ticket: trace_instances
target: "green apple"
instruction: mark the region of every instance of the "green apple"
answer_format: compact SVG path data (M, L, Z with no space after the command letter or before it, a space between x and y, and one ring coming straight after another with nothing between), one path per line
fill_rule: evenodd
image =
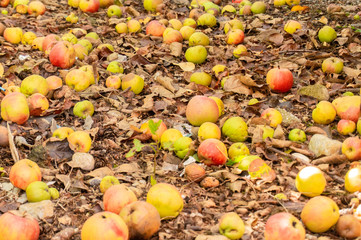
M112 63L111 61L107 67L107 71L110 71L112 73L123 73L124 71L122 64L117 61L112 61Z
M243 0L239 5L239 7L246 6L246 5L251 6L252 4L253 3L248 0Z
M304 131L300 129L295 128L297 129L292 129L290 132L288 136L289 140L296 142L305 142L306 140L306 135Z
M191 47L187 49L185 53L185 57L188 62L191 62L197 64L202 64L206 59L208 54L207 51L205 47L201 45L196 46L192 47Z
M228 150L228 154L230 159L233 159L237 157L237 156L244 155L248 155L251 153L246 145L246 144L239 142L235 143L233 143Z
M242 219L239 216L236 212L230 212L225 214L220 218L219 223L219 232L223 235L232 240L235 239L241 239L245 231L245 226Z
M123 77L121 82L123 91L129 88L130 88L130 91L132 91L136 94L138 94L143 90L144 86L144 79L138 75L131 73L129 73Z
M103 177L100 183L100 191L103 193L105 193L108 188L114 185L119 184L120 184L118 179L113 176L107 176Z
M7 15L8 13L9 12L5 9L4 8L1 12L3 15Z
M91 51L93 47L91 42L89 40L85 39L82 39L78 41L77 44L79 44L85 47L88 51L89 52Z
M321 42L325 42L330 43L337 38L337 34L335 30L332 27L328 26L324 26L324 27L320 29L318 33L318 37Z
M257 1L253 3L251 7L251 10L253 14L258 14L267 12L266 11L266 9L267 7L265 3L261 1Z
M79 117L83 119L84 119L88 116L92 116L94 112L94 106L90 101L86 100L82 101L81 101L77 103L76 103L73 109L73 111L74 115Z
M361 136L361 118L359 118L357 122L357 130L358 134L360 134Z
M211 75L205 72L196 72L192 74L190 78L190 82L196 82L194 83L202 85L206 86L209 86L212 80L212 79Z
M109 17L115 16L120 18L122 15L122 10L120 6L116 5L110 5L107 11L108 18Z
M247 129L248 129L247 125L244 120L240 117L232 117L228 119L227 119L222 127L222 134L227 137L228 137L230 141L235 142L242 142L246 140L248 135Z
M40 181L36 181L29 184L26 189L26 195L29 202L39 202L45 200L50 200L51 198L51 194L49 193L49 189L47 184L44 182Z
M195 151L194 148L192 139L189 137L179 137L175 142L173 146L175 154L180 158L183 159L187 156L193 155Z
M85 37L87 38L91 38L96 40L99 39L99 35L95 32L90 32L86 34Z
M52 199L54 199L54 200L59 198L60 196L59 191L55 188L49 188L48 191L50 194Z
M239 169L246 171L248 171L249 166L253 160L261 158L259 156L255 155L249 155L247 156L240 156L236 157L235 162L237 161L241 163L238 166Z
M78 40L76 36L74 34L70 33L66 33L62 36L62 40L67 41L73 44L76 44Z

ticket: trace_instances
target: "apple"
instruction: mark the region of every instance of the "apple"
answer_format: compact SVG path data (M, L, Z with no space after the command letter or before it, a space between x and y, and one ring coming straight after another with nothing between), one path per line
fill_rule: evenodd
M95 32L90 32L86 34L85 37L86 38L91 38L97 40L100 38L98 34Z
M78 40L76 36L74 34L70 33L64 33L66 34L62 35L61 39L65 41L69 42L73 44L76 44Z
M78 69L81 70L86 73L89 79L90 83L91 84L95 84L95 79L96 77L98 81L99 80L99 76L97 72L95 71L94 73L94 69L92 65L84 65Z
M337 126L337 130L340 134L345 135L347 135L354 132L356 128L356 124L355 122L351 120L342 119L338 122Z
M298 29L302 29L302 28L301 24L297 21L293 20L290 20L285 24L284 29L287 33L291 34L295 33Z
M79 117L83 119L84 119L89 116L91 117L93 115L94 111L94 106L91 101L85 100L76 103L73 109L73 113L74 115Z
M243 45L238 45L233 51L233 56L236 58L241 58L239 57L244 56L248 55L247 48Z
M129 239L150 239L152 235L156 233L159 230L161 223L160 215L155 207L149 203L144 201L136 201L132 203L125 206L118 215L124 220L128 227L129 231Z
M103 199L104 209L105 211L109 211L114 213L119 214L122 209L127 205L133 202L137 201L137 198L133 191L132 191L123 184L116 184L111 186L104 192Z
M11 168L10 172L9 177L10 182L16 187L21 189L24 190L27 188L30 183L37 181L41 181L41 179L42 175L39 167L36 163L28 159L22 159L14 164Z
M27 99L30 112L30 115L33 116L42 116L49 107L49 102L47 98L43 95L40 93L35 93L30 96Z
M36 37L36 34L30 31L29 32L25 32L22 37L22 44L27 45L32 45L33 41Z
M58 128L53 132L52 137L55 137L61 140L66 139L70 134L74 132L74 130L68 127L61 127L59 128Z
M11 93L16 92L20 92L20 87L18 86L8 86L5 91L5 96Z
M325 59L322 63L322 71L328 73L334 73L339 74L342 72L343 68L343 63L342 59L334 57L332 57Z
M21 125L22 124L23 124L28 120L29 116L29 109L27 101L25 95L19 92L8 93L2 100L1 103L1 116L4 121L11 121Z
M216 139L207 139L202 142L198 148L198 157L200 161L209 166L214 165L221 165L225 164L228 158L227 149L225 145L220 140Z
M200 64L204 63L206 59L208 54L206 49L204 46L198 45L199 46L190 47L186 50L185 55L186 60L189 62L195 63L196 64Z
M105 84L107 88L119 89L121 86L121 80L119 76L115 75L113 75L109 76L106 80L106 83Z
M184 159L185 157L193 155L195 151L193 141L190 137L180 137L174 142L173 146L173 150L177 157Z
M185 170L185 176L189 181L196 182L200 182L204 178L206 173L204 168L196 163L192 163L188 165L187 165L184 170Z
M55 199L54 200L59 198L60 196L59 191L55 188L48 188L48 191L51 197L51 199Z
M72 44L66 41L61 41L57 43L56 43L52 49L51 50L49 55L49 59L53 66L59 67L63 69L69 68L73 66L75 62L75 60L76 54L74 49L72 46Z
M340 237L348 239L353 239L357 238L361 236L361 224L356 217L355 217L351 214L345 214L347 215L340 216L340 217L336 225L336 231Z
M146 29L146 34L148 35L160 37L164 35L163 34L166 28L162 23L156 20L155 20L148 22Z
M356 161L361 160L361 139L357 137L349 137L345 139L342 144L342 153L351 161Z
M78 22L79 19L78 16L77 17L75 13L72 13L66 17L66 21L74 24Z
M116 5L110 5L107 11L108 18L109 17L115 16L120 18L122 15L122 10L120 6Z
M189 46L195 46L199 45L208 46L210 42L209 37L205 34L202 32L195 32L190 36L189 41Z
M150 188L147 194L146 201L151 204L156 208L160 215L161 219L171 219L177 217L183 208L183 200L181 195L177 188L167 183L157 183Z
M167 128L166 124L162 120L155 118L148 120L141 125L140 130L143 133L150 134L152 135L152 139L153 141L157 141L161 139L162 134L167 130ZM151 128L148 126L151 125L158 124L158 123L160 124L155 132L156 133L152 133ZM161 121L160 123L158 122Z
M45 38L46 37L39 37L35 38L32 42L32 48L35 49L42 51L43 51L42 44L43 46L43 42Z
M319 40L322 42L330 43L337 38L337 34L335 30L331 27L329 26L325 26L319 30L318 35Z
M46 79L39 75L33 74L35 75L31 75L22 80L20 88L21 93L28 96L33 94L35 93L39 93L45 96L48 94L49 88Z
M2 11L1 9L1 14L6 15L9 13L8 10L4 9ZM4 0L2 1L6 1L8 0ZM1 5L1 1L0 3Z
M68 5L74 8L78 8L79 6L79 4L80 0L68 0Z
M127 22L128 32L131 33L136 33L141 31L141 25L139 21L134 19L132 19Z
M307 138L306 139L306 135L304 131L300 129L296 129L298 128L294 129L293 129L289 132L288 139L294 142L305 142Z
M36 0L37 1L31 1L28 6L28 14L31 15L37 16L39 15L43 15L45 12L46 8L44 4L40 1Z
M241 15L247 16L252 15L251 6L249 5L244 5L244 6L240 8L239 13Z
M295 184L298 191L304 195L309 197L313 197L318 196L324 191L326 184L326 180L323 173L319 168L312 166L308 166L299 171L299 172L296 177Z
M204 13L206 14L202 14L197 20L197 24L201 26L213 27L217 24L217 20L215 16L213 14L209 13Z
M360 117L360 112L361 100L360 96L343 96L335 99L332 103L336 110L337 115L342 119L351 120L355 122L357 122L359 117Z
M203 123L202 123L198 130L198 138L200 142L204 141L204 140L212 138L217 139L219 140L221 137L221 131L218 126L214 123L210 122L205 122Z
M209 86L212 80L212 78L210 74L203 72L196 72L192 74L190 78L190 82L196 82L194 83L199 84L205 86Z
M212 9L216 11L217 11L217 15L220 10L221 12L221 8L216 4L211 1L205 1L205 2L201 4L203 6L204 10L204 11L209 12L209 10L213 10Z
M227 37L226 40L227 44L232 45L230 44L236 45L242 43L244 39L244 32L242 30L238 29L233 29L235 30L231 30L227 33Z
M82 45L77 43L78 44L74 44L73 46L76 56L79 60L83 60L86 58L84 57L88 55L88 51L87 48Z
M70 148L75 152L89 152L89 151L91 147L91 141L92 141L88 133L84 131L76 131L72 133L67 137L67 138L69 145Z
M12 0L13 8L15 8L19 5L28 5L29 4L29 0L14 0L13 2Z
M230 13L232 14L236 13L237 10L231 5L227 5L223 7L221 13L222 15L226 13Z
M9 138L8 131L6 127L0 125L0 146L5 147L9 145Z
M23 32L21 28L17 27L9 27L4 30L3 35L5 40L13 44L17 44L21 42L23 34Z
M247 125L244 120L240 117L231 117L225 121L222 127L222 134L230 140L230 141L235 142L242 142L246 140L248 136L248 134L247 129L248 129Z
M183 25L181 21L177 19L170 19L168 22L168 26L178 31L180 30Z
M274 129L272 127L263 125L259 125L260 129L261 128L263 133L262 134L262 139L264 140L268 138L273 138L274 133Z
M145 10L153 12L156 12L158 6L162 4L163 4L163 0L145 0L143 1L143 5L145 9Z
M358 134L360 134L361 136L361 118L359 118L357 122L357 128L356 126Z
M80 0L79 3L79 9L84 12L88 12L92 13L97 12L100 6L100 4L99 0Z
M89 87L91 83L91 81L90 77L86 72L79 69L74 69L70 71L69 71L66 76L65 78L65 82L69 87L74 89L75 91L80 92L78 91L83 91Z
M144 86L144 82L143 78L138 75L131 73L128 74L122 77L122 89L123 91L129 88L131 89L129 90L135 93L133 94L138 94L142 91Z
M84 240L104 239L111 240L128 240L129 236L129 231L127 226L121 217L117 214L110 212L100 212L95 214L86 220L81 230L81 239Z
M202 9L196 8L192 9L189 13L189 18L191 18L195 20L196 21L203 13L204 12L200 10Z
M106 70L112 73L123 73L124 71L124 69L121 63L117 61L113 61L109 63Z
M110 7L110 6L114 5L116 1L114 0L99 0L99 6L102 8Z
M175 42L181 42L183 41L183 37L180 31L176 30L172 28L166 28L163 32L163 42L169 44Z
M357 166L353 168L352 168L346 173L345 178L345 188L348 192L353 193L359 191L361 191L361 166Z
M291 214L286 212L281 212L271 216L267 221L265 227L264 235L266 240L305 240L305 230L301 222L295 217Z
M290 6L299 5L300 4L300 0L286 0L286 3Z
M48 190L49 189L47 184L44 182L40 181L37 181L30 183L26 189L26 195L29 203L30 202L37 202L45 200L50 200L51 198L51 196Z
M276 7L280 7L285 5L286 4L286 0L274 0L274 6Z
M301 217L302 221L307 228L312 232L317 233L321 233L329 230L332 226L336 224L339 218L339 209L336 203L330 198L323 196L317 196L310 199L305 205L301 213Z
M171 128L164 131L160 138L161 146L164 149L172 149L175 142L177 140L182 137L182 133L178 130L173 128Z
M116 32L121 34L124 33L128 33L128 28L126 23L119 23L115 26Z
M5 213L0 216L0 226L1 238L5 240L39 240L40 229L39 224L36 219L27 214L28 213L23 214L18 211L11 210Z
M245 143L240 142L236 142L231 145L228 150L228 155L230 159L234 159L239 156L244 155L249 155L250 153L249 149L248 148Z
M275 128L280 124L282 123L282 117L281 113L277 110L273 108L268 108L261 113L261 117L266 119L270 121L270 126Z
M312 112L312 117L315 123L322 124L328 124L332 122L333 122L336 116L336 110L334 106L334 105L327 101L320 101L316 106L316 107Z
M28 5L24 4L18 4L15 8L16 12L20 14L24 14L28 13Z
M207 122L213 122L213 123L217 122L217 121L219 117L219 111L217 103L212 99L205 96L195 96L188 102L186 110L186 117L189 122L190 123L194 126L200 126L202 123Z
M50 34L48 35L43 39L42 44L42 51L43 51L48 54L55 45L60 39L60 37L54 34Z
M224 31L226 35L230 30L234 30L238 29L244 31L244 27L242 22L240 20L236 19L233 19L225 23L224 27Z
M114 52L114 47L110 44L101 44L97 46L97 49L102 50L103 49L107 49L111 51L112 52Z
M224 111L224 105L223 101L219 98L214 96L210 96L209 98L213 99L216 103L218 107L219 111L219 116L223 115Z
M291 71L287 69L283 68L273 68L267 72L266 79L267 84L269 85L270 89L276 92L283 93L287 92L292 88L293 82L293 76Z
M76 43L79 44L85 47L89 53L91 51L93 47L91 42L87 39L81 39Z
M219 223L219 232L223 235L232 240L235 239L241 239L245 231L245 227L243 221L236 212L230 212L225 214L220 218Z
M192 18L186 18L185 20L184 18L183 25L183 26L187 26L191 27L195 29L197 26L197 22Z
M101 193L105 193L107 189L114 185L120 184L118 179L113 176L106 176L104 177L103 177L100 183L100 189Z
M251 10L253 14L258 14L267 12L266 11L267 5L263 2L261 1L258 1L254 2L251 6Z
M10 1L11 0L0 0L0 6L3 7L7 7Z

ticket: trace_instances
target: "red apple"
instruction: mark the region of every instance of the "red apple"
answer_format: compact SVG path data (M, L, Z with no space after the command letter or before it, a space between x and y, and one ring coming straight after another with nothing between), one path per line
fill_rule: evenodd
M360 110L361 100L360 96L342 96L344 97L339 97L335 99L332 103L332 104L335 108L338 116L342 119L351 120L355 122L357 122L358 119L360 115Z
M169 44L173 42L181 42L183 41L183 37L181 33L178 31L174 29L170 28L166 28L163 33L163 42Z
M147 24L146 30L146 34L148 35L161 37L162 36L164 31L166 28L163 24L156 20L153 20Z
M30 216L31 215L22 214L18 211L9 211L0 216L0 231L1 235L0 238L5 240L38 240L40 232L39 224L36 219Z
M49 53L52 47L54 47L54 46L60 39L60 37L54 34L50 34L48 35L43 39L42 44L42 48L41 48L45 53Z
M49 55L50 62L51 62L53 66L59 67L64 69L72 67L75 62L75 60L76 54L74 49L72 46L72 44L66 41L60 41L53 47Z
M192 125L196 126L200 126L202 123L207 122L213 122L213 123L217 122L217 121L219 117L219 111L217 103L212 99L205 96L194 96L189 102L186 109L186 115L187 119Z
M10 121L14 122L18 124L23 124L28 120L29 116L29 109L25 95L19 92L13 92L11 93L6 95L1 102L1 116L4 121Z
M355 122L351 120L342 119L338 122L337 126L337 130L340 134L345 135L347 135L354 132L356 128L356 124Z
M305 230L301 222L295 217L291 213L282 212L271 216L267 221L265 227L265 233L264 231L265 240L305 240Z
M361 139L360 139L357 137L348 137L350 138L346 138L342 144L342 153L346 155L346 156L349 160L354 161L361 160Z
M104 210L119 214L122 209L127 205L138 200L135 194L128 188L124 185L122 184L118 184L112 186L107 189L103 197Z
M49 102L47 98L43 95L40 93L36 93L28 97L28 103L31 117L32 116L41 116L49 107Z
M227 44L232 44L236 45L242 43L244 39L244 32L242 30L238 29L236 29L229 31L227 34L227 38L226 40Z
M205 139L200 145L198 149L198 157L200 161L207 165L221 165L225 164L228 158L227 149L225 145L220 140L216 139Z
M88 12L92 13L97 12L100 6L100 4L99 0L80 0L79 5L80 10L82 10L84 12Z
M28 159L22 159L14 164L11 168L9 176L10 181L14 186L19 188L25 190L30 183L37 181L41 181L41 177L42 177L40 169L38 165L34 162Z
M276 109L272 108L268 108L261 113L261 117L266 119L270 121L270 126L275 128L280 124L282 123L282 116L280 112Z
M1 0L0 2L0 6L5 8L6 7L7 7L10 1L11 0Z
M106 83L105 84L107 88L119 89L121 85L121 80L119 76L115 75L113 75L109 76L106 80Z
M269 86L272 90L276 92L283 93L287 92L292 88L293 82L293 76L291 71L287 69L281 68L272 68L274 69L269 70L266 77L266 81Z
M28 8L28 14L31 15L37 16L39 15L43 15L45 12L46 8L44 4L40 1L33 1L29 3Z
M95 214L85 221L81 231L81 240L93 240L97 239L116 240L128 240L129 234L128 227L120 216L114 213L110 212L100 212Z

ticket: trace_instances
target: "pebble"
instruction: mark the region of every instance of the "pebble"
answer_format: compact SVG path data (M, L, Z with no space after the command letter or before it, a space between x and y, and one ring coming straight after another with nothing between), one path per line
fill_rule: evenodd
M20 212L26 212L35 218L41 220L39 219L44 219L49 218L54 216L54 205L52 201L50 200L43 200L43 201L32 203L27 203L20 206L19 209Z

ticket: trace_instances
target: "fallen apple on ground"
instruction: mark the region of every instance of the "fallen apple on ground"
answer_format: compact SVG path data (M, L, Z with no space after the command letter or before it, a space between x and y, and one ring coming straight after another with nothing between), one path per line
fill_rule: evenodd
M89 152L91 145L92 140L91 139L89 133L88 133L84 131L75 131L68 136L67 139L69 143L69 147L75 152Z
M207 139L213 138L214 139L218 139L218 141L221 137L221 131L217 125L213 123L209 122L205 122L199 127L198 132L198 138L200 142L201 142Z
M219 109L217 103L212 99L205 96L195 96L188 102L186 110L186 117L189 122L193 125L196 126L200 126L202 123L207 122L213 122L213 123L217 122L217 121L219 117Z
M104 177L103 177L100 183L100 189L101 193L105 193L107 189L114 185L120 184L118 179L113 176L106 176Z
M1 239L12 240L20 240L24 239L29 240L39 240L40 229L39 224L37 220L31 216L27 214L22 214L21 212L12 210L14 211L9 211L5 213L0 216L0 225Z
M123 184L116 184L111 186L104 192L103 199L104 209L105 211L109 211L114 213L119 214L122 209L127 205L133 202L137 201L137 198L133 191L132 191L127 187Z
M295 184L298 191L304 195L310 197L314 197L319 195L324 191L326 184L327 183L322 171L318 168L313 166L308 166L299 171L299 172L296 177Z
M42 175L39 167L36 163L28 159L22 159L14 164L11 168L9 176L10 181L14 186L24 190L27 188L30 183L37 181L41 181L41 179Z
M301 222L295 217L291 214L286 212L283 212L272 215L267 221L265 227L265 233L264 231L265 240L291 240L289 239L298 240L304 240L306 235L305 230Z
M223 235L230 239L241 239L245 231L245 227L243 221L236 212L230 212L225 214L220 218L219 223L219 232Z
M217 139L207 139L202 142L198 148L198 157L200 161L209 166L214 165L222 165L226 163L228 158L227 149L223 142Z
M230 141L235 142L242 142L246 140L248 136L248 129L247 125L244 120L240 117L231 117L225 121L222 127L222 134L227 137L228 137Z

